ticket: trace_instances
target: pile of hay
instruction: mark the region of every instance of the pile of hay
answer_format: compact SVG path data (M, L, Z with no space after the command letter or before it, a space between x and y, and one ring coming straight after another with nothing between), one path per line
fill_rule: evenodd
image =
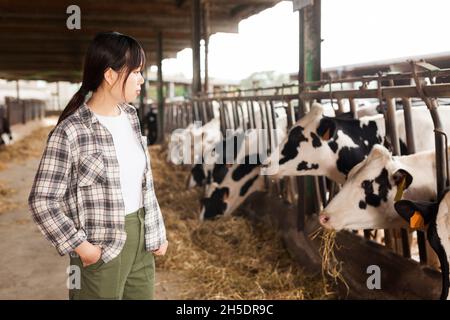
M164 216L169 242L169 248L166 256L157 258L158 268L180 271L189 280L181 294L185 299L319 299L328 298L326 289L320 275L314 277L305 273L289 256L276 232L265 225L253 223L241 216L226 217L201 223L198 218L200 204L201 190L186 190L186 180L188 169L166 163L164 154L159 146L152 146L150 149L156 194Z
M4 170L7 168L7 164L11 162L17 163L33 157L41 157L47 140L47 137L53 126L49 126L47 127L43 127L35 130L29 135L25 138L17 142L11 144L5 145L0 146L0 170Z

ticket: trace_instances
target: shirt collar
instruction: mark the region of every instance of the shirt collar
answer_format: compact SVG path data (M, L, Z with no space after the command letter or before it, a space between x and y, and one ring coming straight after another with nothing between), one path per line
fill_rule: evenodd
M79 107L79 113L82 120L88 128L89 127L90 127L92 123L98 122L97 118L87 105L88 104L84 103ZM136 108L126 103L120 103L120 107L126 112L130 114L132 114L136 112Z

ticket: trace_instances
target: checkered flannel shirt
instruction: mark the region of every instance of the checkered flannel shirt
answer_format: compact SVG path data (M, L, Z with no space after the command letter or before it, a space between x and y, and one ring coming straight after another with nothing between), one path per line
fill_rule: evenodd
M50 132L28 199L28 203L33 219L42 233L56 248L59 254L77 256L73 250L85 240L102 247L102 260L107 263L120 253L126 241L124 202L121 191L119 165L116 155L112 135L98 120L86 104L82 104L75 112L65 119ZM145 217L145 247L147 251L157 250L166 240L166 233L163 218L155 194L146 137L142 136L136 109L129 104L121 104L131 123L136 138L143 148L146 156L146 166L142 181Z

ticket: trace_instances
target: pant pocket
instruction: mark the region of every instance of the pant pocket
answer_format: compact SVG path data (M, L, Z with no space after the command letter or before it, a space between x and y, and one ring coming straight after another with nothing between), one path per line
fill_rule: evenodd
M121 294L120 291L120 276L121 264L120 255L107 263L104 263L103 260L99 261L92 265L87 267L82 270L81 285L81 289L78 294L78 299L119 299Z

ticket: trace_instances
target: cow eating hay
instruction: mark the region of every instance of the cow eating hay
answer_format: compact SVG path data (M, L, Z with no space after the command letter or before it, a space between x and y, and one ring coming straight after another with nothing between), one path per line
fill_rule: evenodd
M307 274L291 259L274 230L270 226L255 224L241 216L218 219L201 223L197 217L199 190L186 190L184 180L187 170L179 166L167 164L159 146L150 146L152 167L156 192L164 217L170 244L166 257L157 257L157 268L178 271L187 280L182 286L182 297L189 299L317 299L330 298L325 291L321 279Z

